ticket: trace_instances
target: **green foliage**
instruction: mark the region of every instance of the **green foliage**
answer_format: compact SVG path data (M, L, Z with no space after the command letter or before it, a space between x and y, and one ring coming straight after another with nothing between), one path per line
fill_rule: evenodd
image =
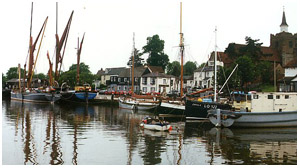
M37 73L39 74L35 74L34 73L33 78L46 79L46 75L42 73Z
M230 43L227 48L226 48L224 53L225 53L230 57L228 58L235 59L236 59L238 55L237 51L236 50L236 46L235 48L236 44L234 43Z
M266 84L271 83L271 77L273 73L274 72L270 71L271 67L271 63L266 61L262 61L258 63L257 64L257 76L259 76L263 84L264 83Z
M172 63L168 63L167 70L167 74L172 75L178 77L180 76L181 72L181 67L179 62L177 61L173 61Z
M68 71L62 73L59 79L59 83L62 84L63 82L67 82L68 85L72 87L76 86L76 82L77 68L77 64L72 64L74 65L71 65ZM83 64L85 63L80 63L80 72L79 79L80 77L79 84L89 83L92 87L93 80L97 79L96 78L96 75L94 75L90 72L89 67L90 66Z
M220 67L222 68L219 71L218 69L217 76L217 82L220 86L221 85L225 84L225 82L228 78L229 76L232 72L235 65L227 68ZM239 77L237 75L237 71L235 71L232 75L230 79L229 79L227 83L228 87L232 89L236 89L239 85ZM223 87L223 91L224 93L226 89L227 91L227 87L226 85L224 89ZM224 75L225 72L225 77Z
M187 76L192 75L193 75L194 71L197 69L196 62L194 62L188 61L188 63L187 61L183 67L184 71L183 70L184 74L185 75L189 75Z
M134 67L144 66L143 65L143 60L145 59L141 58L142 54L143 53L139 53L141 52L135 48L134 51ZM130 56L129 61L127 63L128 66L131 66L132 64L132 56Z
M250 37L246 36L245 41L246 39L246 46L240 48L239 51L241 55L245 55L250 56L251 60L255 62L259 61L260 56L262 55L261 46L264 43L258 43L259 39L254 40Z
M19 78L18 69L18 67L12 67L7 71L6 76L7 80L9 80L15 78ZM21 68L21 77L22 77L24 73L24 69Z
M155 36L149 37L147 39L147 43L143 48L143 54L148 52L149 56L147 60L148 65L153 66L160 66L165 70L166 66L167 67L169 60L168 55L167 55L163 52L164 48L164 40L159 39L159 36L157 35L153 35Z
M255 65L250 57L245 55L245 56L240 57L236 59L236 64L238 64L238 74L242 88L246 83L246 87L247 89L247 84L248 82L252 82L254 81L256 72L255 71L256 66Z

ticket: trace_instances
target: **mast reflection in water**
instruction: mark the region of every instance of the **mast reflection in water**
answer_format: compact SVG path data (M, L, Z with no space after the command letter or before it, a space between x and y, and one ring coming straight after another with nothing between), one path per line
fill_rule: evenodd
M241 164L297 164L297 128L271 129L218 129L207 123L193 123L185 122L182 118L177 121L169 121L174 129L170 132L155 132L147 130L141 130L139 126L140 121L146 116L153 116L153 114L148 112L134 112L130 110L119 109L118 107L90 105L89 106L45 104L22 103L15 101L2 101L2 163L5 165L63 165L140 165L147 164L154 165L158 164L173 165L200 165Z

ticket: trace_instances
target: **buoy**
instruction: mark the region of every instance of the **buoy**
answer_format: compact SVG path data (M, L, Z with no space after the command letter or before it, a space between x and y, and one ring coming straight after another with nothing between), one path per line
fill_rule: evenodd
M198 101L200 102L204 101L200 98L198 98Z

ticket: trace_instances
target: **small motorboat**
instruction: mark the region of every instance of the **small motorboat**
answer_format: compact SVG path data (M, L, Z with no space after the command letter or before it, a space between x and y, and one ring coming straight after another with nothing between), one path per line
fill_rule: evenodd
M154 119L150 117L145 117L142 121L140 125L143 129L147 129L157 131L171 131L172 129L172 127L168 122L157 119Z

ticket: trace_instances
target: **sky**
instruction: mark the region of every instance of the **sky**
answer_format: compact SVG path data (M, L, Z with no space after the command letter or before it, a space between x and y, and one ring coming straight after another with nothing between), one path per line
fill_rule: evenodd
M224 51L230 42L245 44L245 37L249 36L253 39L260 39L264 46L270 46L270 34L280 33L280 26L284 7L290 33L297 33L297 0L243 0L204 0L153 0L149 1L141 0L71 0L58 1L58 33L60 38L73 9L74 13L62 68L66 72L72 64L76 64L77 54L76 56L77 38L85 34L81 55L81 61L88 65L92 73L97 73L101 68L126 67L133 48L133 33L135 33L135 47L140 51L146 44L146 39L156 34L165 42L164 52L169 56L170 62L180 60L179 52L180 14L180 2L182 2L183 21L182 25L184 37L185 51L184 62L191 61L196 61L198 65L207 61L209 54L214 51L215 39L214 27L217 27L216 40L219 51ZM10 67L17 67L19 63L24 66L28 50L30 29L31 0L13 0L11 1L1 1L0 5L1 59L1 72L5 74ZM46 17L49 17L36 68L36 73L47 73L49 66L46 54L48 50L51 58L54 63L54 57L56 22L56 5L55 1L46 0L34 1L32 33L35 39ZM144 54L143 58L147 59L148 55Z

